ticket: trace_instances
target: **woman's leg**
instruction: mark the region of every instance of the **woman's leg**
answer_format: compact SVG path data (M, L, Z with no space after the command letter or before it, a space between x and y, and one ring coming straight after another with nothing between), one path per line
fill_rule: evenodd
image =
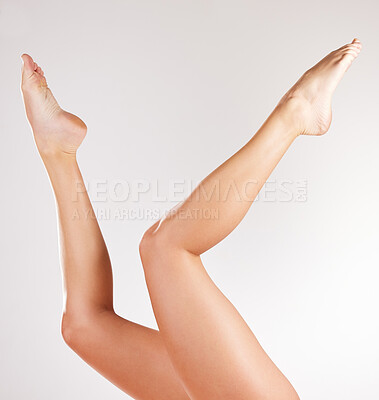
M111 264L103 238L92 209L76 159L76 151L86 133L86 126L80 119L61 110L47 86L42 71L29 56L23 55L24 64L22 76L22 88L27 115L33 130L37 146L50 178L56 199L59 223L59 232L65 296L65 305L62 324L63 337L70 347L91 366L124 391L137 399L146 400L156 399L167 400L189 399L175 373L159 332L136 324L119 317L113 310L112 275Z
M258 132L244 147L207 177L183 204L179 205L169 216L149 229L142 240L140 250L151 300L160 331L171 359L191 400L219 400L224 399L243 400L280 400L299 399L294 389L266 354L241 316L215 285L207 274L199 256L226 237L240 222L267 178L298 134L320 135L326 132L331 122L331 97L338 83L360 50L360 43L355 39L352 44L347 45L331 53L305 74L285 96Z

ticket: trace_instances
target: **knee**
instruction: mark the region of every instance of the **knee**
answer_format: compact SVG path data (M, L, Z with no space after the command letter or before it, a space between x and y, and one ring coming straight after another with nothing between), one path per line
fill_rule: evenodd
M64 341L70 348L76 352L80 352L80 350L86 343L92 330L92 324L89 319L84 316L74 315L75 314L65 312L62 317L61 326L61 333Z
M77 339L81 336L80 331L80 325L76 319L72 318L73 317L69 314L65 312L62 317L61 324L61 332L63 339L67 345L71 348L77 346L73 345L79 340Z
M149 260L153 256L157 256L161 253L163 249L170 245L168 224L164 222L158 222L150 227L144 234L140 242L139 249L140 254L143 262Z

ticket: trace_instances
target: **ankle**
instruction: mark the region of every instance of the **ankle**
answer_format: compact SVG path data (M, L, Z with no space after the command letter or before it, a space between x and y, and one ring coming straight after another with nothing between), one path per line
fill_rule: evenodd
M271 115L272 118L278 119L281 123L284 129L285 134L290 137L294 139L302 134L301 122L304 117L304 106L300 100L294 97L289 97L291 98L282 99L276 107Z
M43 149L45 150L38 149L42 160L46 167L50 167L58 165L63 166L61 165L76 163L76 153L67 153L60 150L50 149Z

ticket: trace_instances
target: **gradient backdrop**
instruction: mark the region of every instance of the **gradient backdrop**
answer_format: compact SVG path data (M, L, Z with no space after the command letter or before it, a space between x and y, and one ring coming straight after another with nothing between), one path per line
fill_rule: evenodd
M62 297L54 200L46 174L36 151L24 113L19 87L20 55L28 51L44 69L49 83L61 106L83 117L90 130L78 157L96 209L102 216L101 226L114 264L116 310L128 319L155 327L138 253L138 244L144 230L152 224L154 218L188 193L189 182L197 182L250 139L284 92L304 71L330 51L357 36L364 44L363 52L343 80L334 97L334 120L329 133L321 138L299 138L277 168L249 214L233 234L203 257L209 273L249 323L262 345L295 386L302 399L375 400L379 398L378 233L379 219L378 208L379 134L378 129L379 5L376 0L346 1L209 1L140 1L124 0L94 1L0 0L0 47L1 51L0 100L1 234L0 273L0 398L6 400L123 399L127 397L81 361L63 342L59 334Z

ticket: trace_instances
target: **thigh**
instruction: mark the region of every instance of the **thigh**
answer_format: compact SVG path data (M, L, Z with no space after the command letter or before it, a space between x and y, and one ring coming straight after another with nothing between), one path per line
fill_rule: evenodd
M150 243L149 250L141 252L148 287L158 325L171 359L191 400L260 400L264 399L277 400L297 400L298 396L292 386L267 355L248 326L235 308L212 281L203 266L200 257L179 249L169 248L154 248L154 243Z
M190 400L187 395L171 363L165 346L159 332L124 319L109 310L96 313L92 312L82 316L81 321L72 325L64 335L65 339L73 350L86 362L106 378L126 393L138 400Z

